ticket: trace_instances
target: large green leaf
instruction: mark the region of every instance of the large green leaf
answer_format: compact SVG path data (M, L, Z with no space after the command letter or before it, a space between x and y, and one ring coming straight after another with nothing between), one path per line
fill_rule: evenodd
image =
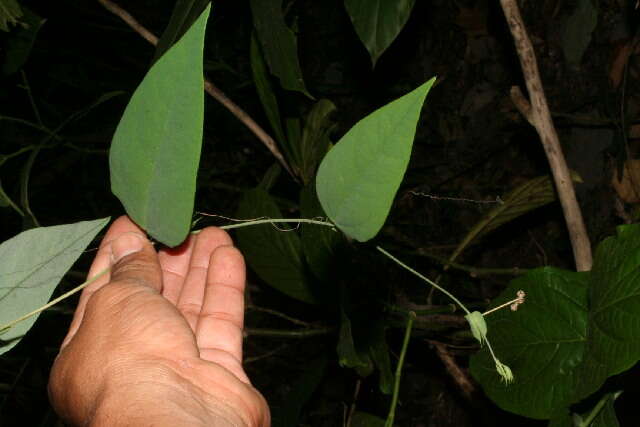
M15 25L19 23L19 18L21 18L23 14L19 4L16 0L0 0L0 30L9 31L11 25Z
M617 236L607 238L597 247L589 289L589 299L590 303L588 339L584 361L580 369L581 374L578 379L577 398L585 397L598 389L609 376L617 374L631 368L640 358L640 302L640 225L618 227Z
M300 92L312 98L306 89L298 59L296 38L294 34L286 25L282 6L282 0L251 0L250 4L253 17L253 22L267 63L272 74L276 76L284 89Z
M263 224L237 229L237 236L238 244L243 252L248 264L266 283L289 296L305 302L314 303L315 299L311 291L310 282L305 267L300 239L294 231L281 231L271 224ZM237 217L245 219L265 218L282 218L282 214L269 194L261 188L255 188L244 193L239 206Z
M486 347L471 358L471 373L482 385L487 395L502 408L532 418L548 419L572 402L578 366L582 360L587 336L587 284L590 273L576 273L548 267L534 270L519 278L512 281L506 290L491 305L496 306L516 297L516 292L521 289L526 292L526 301L515 313L505 308L487 316L488 337L500 361L510 367L514 375L514 382L508 385L503 383L495 370L495 364Z
M390 45L402 29L410 16L415 0L345 0L345 6L349 14L354 27L359 37L369 52L374 67L380 56Z
M176 246L184 240L189 231L193 211L196 179L202 139L203 105L203 80L202 57L205 29L210 8L208 7L191 28L174 46L153 65L133 95L117 128L111 147L110 162L112 191L121 201L130 217L156 239L169 246Z
M385 221L408 164L417 124L424 100L436 79L433 78L408 94L380 108L354 125L327 154L321 163L316 178L316 186L318 197L327 215L345 234L362 242L369 240L377 234Z
M36 228L23 232L0 244L0 324L4 325L44 305L48 300L61 279L99 232L108 223L109 218L56 226ZM16 345L36 321L37 316L33 316L0 333L0 355Z
M210 0L176 0L170 20L167 27L158 41L154 55L153 62L155 62L166 52L184 35L206 8L210 4Z

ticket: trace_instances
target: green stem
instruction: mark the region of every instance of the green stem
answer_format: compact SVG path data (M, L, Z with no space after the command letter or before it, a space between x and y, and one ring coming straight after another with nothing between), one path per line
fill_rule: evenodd
M37 121L40 126L45 127L41 118L41 116L38 108L34 98L24 70L21 70L21 75L27 95L33 110L35 116Z
M387 419L385 423L385 427L393 427L394 417L395 419L395 413L399 392L401 375L405 357L410 339L413 323L416 317L415 313L411 312L409 314L401 351L396 369L395 376L392 400Z
M396 258L380 247L376 245L376 249L381 252L399 265L428 283L434 287L442 292L450 298L457 304L469 315L471 314L469 310L454 296L436 283L402 262Z
M94 276L71 290L52 300L48 303L35 310L20 317L12 321L0 326L0 333L1 333L18 323L29 318L30 317L36 315L80 291L110 271L110 267L107 267L99 272Z
M239 228L254 225L266 224L283 223L303 223L327 226L335 229L335 225L332 223L327 221L308 219L303 218L295 219L284 218L282 219L262 219L252 220L244 222L237 224L232 224L218 227L225 230Z
M310 323L291 317L285 314L275 310L256 306L252 305L247 305L247 310L260 312L269 314L274 316L279 317L292 323L304 327L308 327L312 326Z
M609 399L615 400L621 393L621 391L612 393L608 393L603 396L594 407L587 418L586 418L580 423L578 427L586 427L590 426L602 410Z

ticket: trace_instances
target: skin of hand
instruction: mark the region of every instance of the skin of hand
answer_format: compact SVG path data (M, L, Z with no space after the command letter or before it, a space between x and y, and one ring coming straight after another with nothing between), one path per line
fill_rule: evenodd
M120 217L111 226L101 244L89 273L89 278L110 266L110 271L84 289L70 328L52 369L49 384L50 400L59 415L73 425L110 426L201 426L268 427L271 423L269 409L263 396L252 386L242 367L242 332L244 316L245 267L243 258L225 231L210 227L192 236L180 247L157 252L141 230L127 217Z

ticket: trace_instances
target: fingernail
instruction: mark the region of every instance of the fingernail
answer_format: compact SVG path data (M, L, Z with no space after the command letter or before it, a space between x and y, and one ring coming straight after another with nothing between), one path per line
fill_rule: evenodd
M117 262L124 257L142 250L144 243L143 236L133 232L129 232L121 235L111 243L112 256L113 262Z

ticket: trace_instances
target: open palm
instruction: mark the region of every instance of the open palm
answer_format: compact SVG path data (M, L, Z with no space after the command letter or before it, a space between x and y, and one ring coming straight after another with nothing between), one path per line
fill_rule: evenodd
M264 399L251 385L242 367L242 334L244 311L245 266L242 256L224 231L214 228L207 228L189 238L181 247L157 253L138 228L125 216L115 221L105 236L90 270L90 277L111 266L111 272L98 279L84 290L70 329L53 370L50 387L53 402L67 418L72 420L90 416L88 408L78 415L71 413L79 404L55 393L75 385L78 393L98 399L107 390L111 393L124 390L133 390L153 396L166 390L186 392L201 406L213 405L211 413L239 412L239 421L247 425L268 425L268 411ZM142 250L130 253L140 243L142 239Z

